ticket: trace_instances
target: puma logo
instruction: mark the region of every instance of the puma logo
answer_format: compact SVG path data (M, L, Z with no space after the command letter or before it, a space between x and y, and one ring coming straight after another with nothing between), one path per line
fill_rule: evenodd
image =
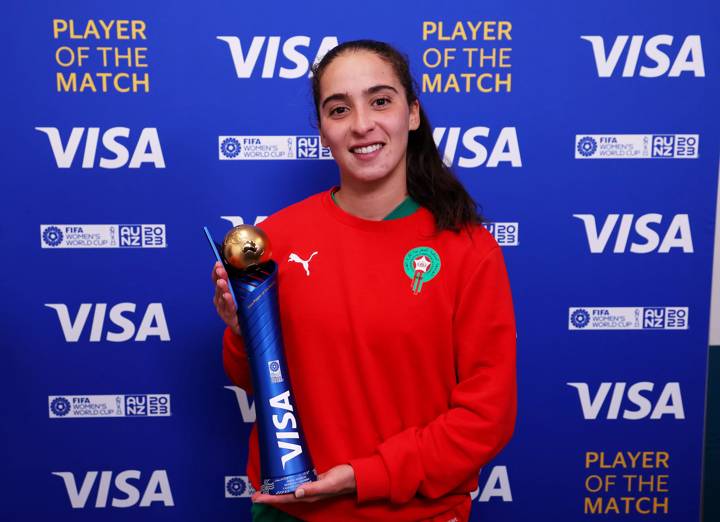
M304 260L294 253L291 253L289 257L288 262L295 262L301 264L305 270L307 276L311 275L309 269L309 264L311 260L318 252L317 251L312 253L310 257L306 260Z

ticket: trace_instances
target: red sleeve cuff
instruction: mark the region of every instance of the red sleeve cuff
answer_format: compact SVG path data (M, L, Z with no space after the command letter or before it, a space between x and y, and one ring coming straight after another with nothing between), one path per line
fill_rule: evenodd
M245 353L243 340L242 337L234 333L230 327L226 327L223 336L223 351L232 358L238 360L242 360L246 357Z
M252 389L249 366L245 352L244 345L242 337L234 333L231 328L226 327L223 337L223 363L226 373L232 382L247 391L248 393L252 393Z
M373 456L351 460L349 463L353 468L355 475L358 503L362 503L382 499L388 499L390 495L390 480L388 472L383 460L378 454Z

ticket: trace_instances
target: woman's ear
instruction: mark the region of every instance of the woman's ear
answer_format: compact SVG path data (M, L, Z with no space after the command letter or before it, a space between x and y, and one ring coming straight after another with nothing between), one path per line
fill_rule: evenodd
M420 108L418 100L414 100L410 105L409 110L410 108L409 117L409 130L418 130L420 123Z

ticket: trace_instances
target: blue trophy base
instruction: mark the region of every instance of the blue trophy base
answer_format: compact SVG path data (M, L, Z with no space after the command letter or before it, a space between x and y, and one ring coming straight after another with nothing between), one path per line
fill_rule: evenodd
M293 493L301 484L317 480L316 470L312 469L303 472L276 478L264 478L261 487L261 493L266 494L277 495Z

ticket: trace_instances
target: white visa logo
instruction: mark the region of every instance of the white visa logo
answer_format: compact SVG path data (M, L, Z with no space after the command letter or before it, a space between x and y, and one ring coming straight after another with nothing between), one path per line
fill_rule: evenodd
M696 77L705 77L705 72L700 35L690 35L685 38L676 56L671 69L671 57L659 46L670 46L673 42L673 36L666 34L651 36L645 43L644 50L645 56L657 65L653 67L641 66L639 72L640 77L654 78L662 76L670 69L667 77L678 77L683 72L690 72ZM630 42L621 77L634 77L644 37L640 35L619 35L615 39L609 53L606 53L603 36L581 36L580 38L591 43L599 77L611 77L615 70L629 38Z
M273 414L272 419L276 430L286 430L289 423L293 430L297 430L297 422L293 413L293 408L289 401L290 392L286 391L269 399L270 407L280 409L287 410L280 419L278 415ZM282 465L284 469L287 462L298 456L302 453L301 445L288 442L280 439L299 439L299 433L296 431L275 431L278 447L282 449L290 450L281 456Z
M136 506L147 507L156 502L161 502L166 507L173 507L174 503L166 470L155 470L148 481L141 499L140 492L136 486L128 481L132 480L137 483L141 478L141 472L137 470L126 470L115 475L114 482L115 489L121 494L116 496L114 490L111 499L111 507L126 508ZM74 509L81 509L85 507L98 475L99 471L89 471L85 475L79 490L73 472L52 472L52 474L62 478L71 504ZM107 507L113 471L101 471L94 507L99 508Z
M221 218L230 222L233 227L245 224L243 218L240 216L220 216ZM256 216L254 223L254 225L257 225L265 220L268 216Z
M126 127L112 127L102 133L102 147L114 156L107 157L101 156L99 160L98 167L106 169L115 169L124 167L129 162L128 168L139 168L145 163L151 164L156 168L165 168L164 158L156 128L143 128L133 150L132 157L124 143L119 142L118 138L130 138L130 129ZM62 143L59 130L54 127L34 127L39 131L45 133L48 137L58 168L70 168L73 162L82 140L85 135L85 143L81 167L87 169L94 167L100 132L100 128L96 127L87 128L87 134L84 127L74 127L71 132L66 144Z
M477 138L489 138L490 131L488 127L471 127L465 131L462 137L462 144L465 150L473 155L469 156L460 156L458 160L458 166L462 168L473 168L486 164L485 167L497 167L499 163L506 162L515 167L521 167L522 165L516 129L515 127L506 127L502 128L496 140L489 157L487 149ZM444 137L447 136L442 154L445 164L449 167L453 166L461 131L461 127L436 127L433 131L433 138L439 151Z
M216 36L217 39L225 42L229 48L238 78L248 78L252 76L266 40L265 55L261 78L274 78L281 40L280 36L254 36L246 55L242 48L239 37L233 36ZM309 36L298 35L289 38L282 44L282 53L286 60L292 63L294 67L281 66L279 70L279 78L294 79L311 75L310 68L310 63L306 54L299 52L298 48L309 50L311 40ZM322 40L315 54L314 63L318 62L328 51L339 44L336 36L326 36Z
M110 342L122 342L129 341L135 336L134 341L140 342L146 341L148 337L156 336L162 341L170 341L169 334L162 303L150 303L144 313L140 326L136 329L135 322L123 314L135 314L137 304L127 302L116 304L110 308L109 319L112 324L120 329L120 331L105 331L105 320L107 303L81 303L73 321L71 320L67 305L61 303L44 305L56 311L66 342L78 342L91 311L95 307L90 332L90 342L100 342L104 330L106 340Z
M236 397L243 421L246 423L254 423L256 419L255 405L253 401L250 401L246 392L246 391L239 387L235 386L224 386L224 388L234 392Z
M632 241L630 245L630 252L638 254L656 253L667 253L674 248L680 248L685 253L694 253L694 251L688 214L676 214L668 226L661 243L659 232L650 227L651 224L661 225L663 217L661 214L651 213L640 215L636 220L633 214L623 214L621 219L619 214L609 214L598 233L595 217L590 214L573 214L574 217L583 221L591 253L603 253L613 232L619 219L620 222L614 247L612 253L625 253L631 229L634 227L635 233L642 238L643 242Z
M478 502L488 502L493 498L498 498L505 502L512 502L512 495L507 467L505 466L493 466L480 492L480 485L483 481L479 480L478 488L470 493L471 500L478 498ZM485 468L481 469L480 478L481 480Z
M666 414L682 421L685 417L680 386L678 382L670 382L665 384L659 397L654 402L642 392L651 393L655 387L653 382L640 382L632 384L626 391L627 383L623 382L612 383L608 382L601 383L595 394L591 396L588 384L583 382L571 382L566 384L577 389L583 415L586 420L593 420L597 419L612 389L612 393L606 416L610 420L617 420L620 413L623 401L625 398L636 407L632 409L627 407L622 410L622 418L628 420L640 420L648 417L653 420L661 419Z

